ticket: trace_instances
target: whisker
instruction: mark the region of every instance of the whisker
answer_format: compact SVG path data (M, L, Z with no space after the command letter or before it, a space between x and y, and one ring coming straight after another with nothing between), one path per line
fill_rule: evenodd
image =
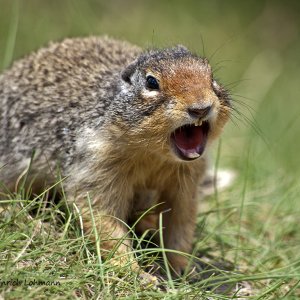
M238 86L241 83L247 81L249 81L249 79L242 79L238 80L228 83L224 85L224 83L222 86L227 89L228 87L231 90Z
M236 118L237 120L245 125L249 125L254 131L263 141L269 148L269 142L268 142L266 137L253 116L251 114L252 118L250 118L246 115L240 111L233 107L232 110L233 111L232 116Z
M243 101L236 99L231 99L231 101L235 104L239 105L247 109L248 112L252 114L252 113L256 113L256 110L251 106Z
M217 47L215 51L210 55L209 60L212 60L217 53L224 47L233 40L233 37L231 37L231 38L222 43L219 47Z
M241 98L252 102L256 102L258 101L252 98L237 94L231 93L232 96L233 94L233 96Z

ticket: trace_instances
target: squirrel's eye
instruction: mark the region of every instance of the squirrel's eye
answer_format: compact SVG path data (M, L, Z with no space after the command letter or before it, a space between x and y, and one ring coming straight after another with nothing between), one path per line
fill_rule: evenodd
M159 88L159 84L157 80L157 79L152 76L151 77L150 75L146 77L146 84L147 88L155 90L158 90Z

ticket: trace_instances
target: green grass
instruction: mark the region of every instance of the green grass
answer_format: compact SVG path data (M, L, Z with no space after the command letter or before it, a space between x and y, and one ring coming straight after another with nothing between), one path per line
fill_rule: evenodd
M299 30L300 26L299 5L297 1L289 1L287 5L277 1L156 1L74 1L42 0L12 1L0 0L0 66L7 67L11 61L52 40L58 40L67 36L107 34L126 39L142 46L161 46L177 43L185 44L195 51L209 57L218 78L232 90L233 103L237 110L225 131L220 144L215 144L215 154L211 164L221 168L235 169L237 177L233 185L225 191L216 191L214 195L200 201L197 233L195 239L195 249L214 260L223 258L236 264L237 271L224 273L223 282L244 281L251 285L253 295L245 298L254 299L300 299L300 233L299 229L300 197L299 171L300 163L300 120L299 59L300 47ZM82 234L79 219L75 208L68 214L54 205L46 208L40 201L29 202L23 190L3 203L0 214L0 298L13 299L206 299L233 299L232 295L218 295L205 292L205 286L220 284L210 278L190 284L185 282L166 280L162 290L141 286L135 273L131 272L130 266L125 270L114 269L106 262L102 262L100 254L88 237ZM60 285L22 285L4 284L6 280L26 281L58 281ZM35 205L38 210L34 217L29 212L29 208ZM136 253L146 253L142 248L136 247ZM45 192L40 198L47 198Z

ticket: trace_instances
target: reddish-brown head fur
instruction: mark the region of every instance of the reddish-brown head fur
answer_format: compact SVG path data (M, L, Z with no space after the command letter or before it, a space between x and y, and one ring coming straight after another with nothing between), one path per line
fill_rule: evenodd
M141 136L141 140L147 140L151 147L151 151L159 151L160 155L163 152L169 157L173 155L170 145L170 135L179 127L189 124L200 123L202 119L209 122L209 131L208 138L209 142L220 134L221 130L228 119L230 108L228 104L228 96L222 89L213 79L212 71L208 61L188 54L187 56L176 59L164 59L157 61L148 64L143 76L146 77L150 75L157 79L159 85L159 89L155 90L144 88L140 95L143 103L149 105L158 103L157 107L149 117L144 119L137 131ZM188 112L192 109L196 109L200 110L209 107L211 107L208 115L203 118L195 118Z

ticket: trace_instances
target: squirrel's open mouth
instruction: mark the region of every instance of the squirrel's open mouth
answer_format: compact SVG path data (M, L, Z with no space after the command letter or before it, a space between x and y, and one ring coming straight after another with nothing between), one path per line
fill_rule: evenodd
M204 121L197 124L190 124L182 126L176 129L171 135L171 142L177 156L183 160L193 160L200 157L204 152L207 141L208 134L209 130L209 121Z

